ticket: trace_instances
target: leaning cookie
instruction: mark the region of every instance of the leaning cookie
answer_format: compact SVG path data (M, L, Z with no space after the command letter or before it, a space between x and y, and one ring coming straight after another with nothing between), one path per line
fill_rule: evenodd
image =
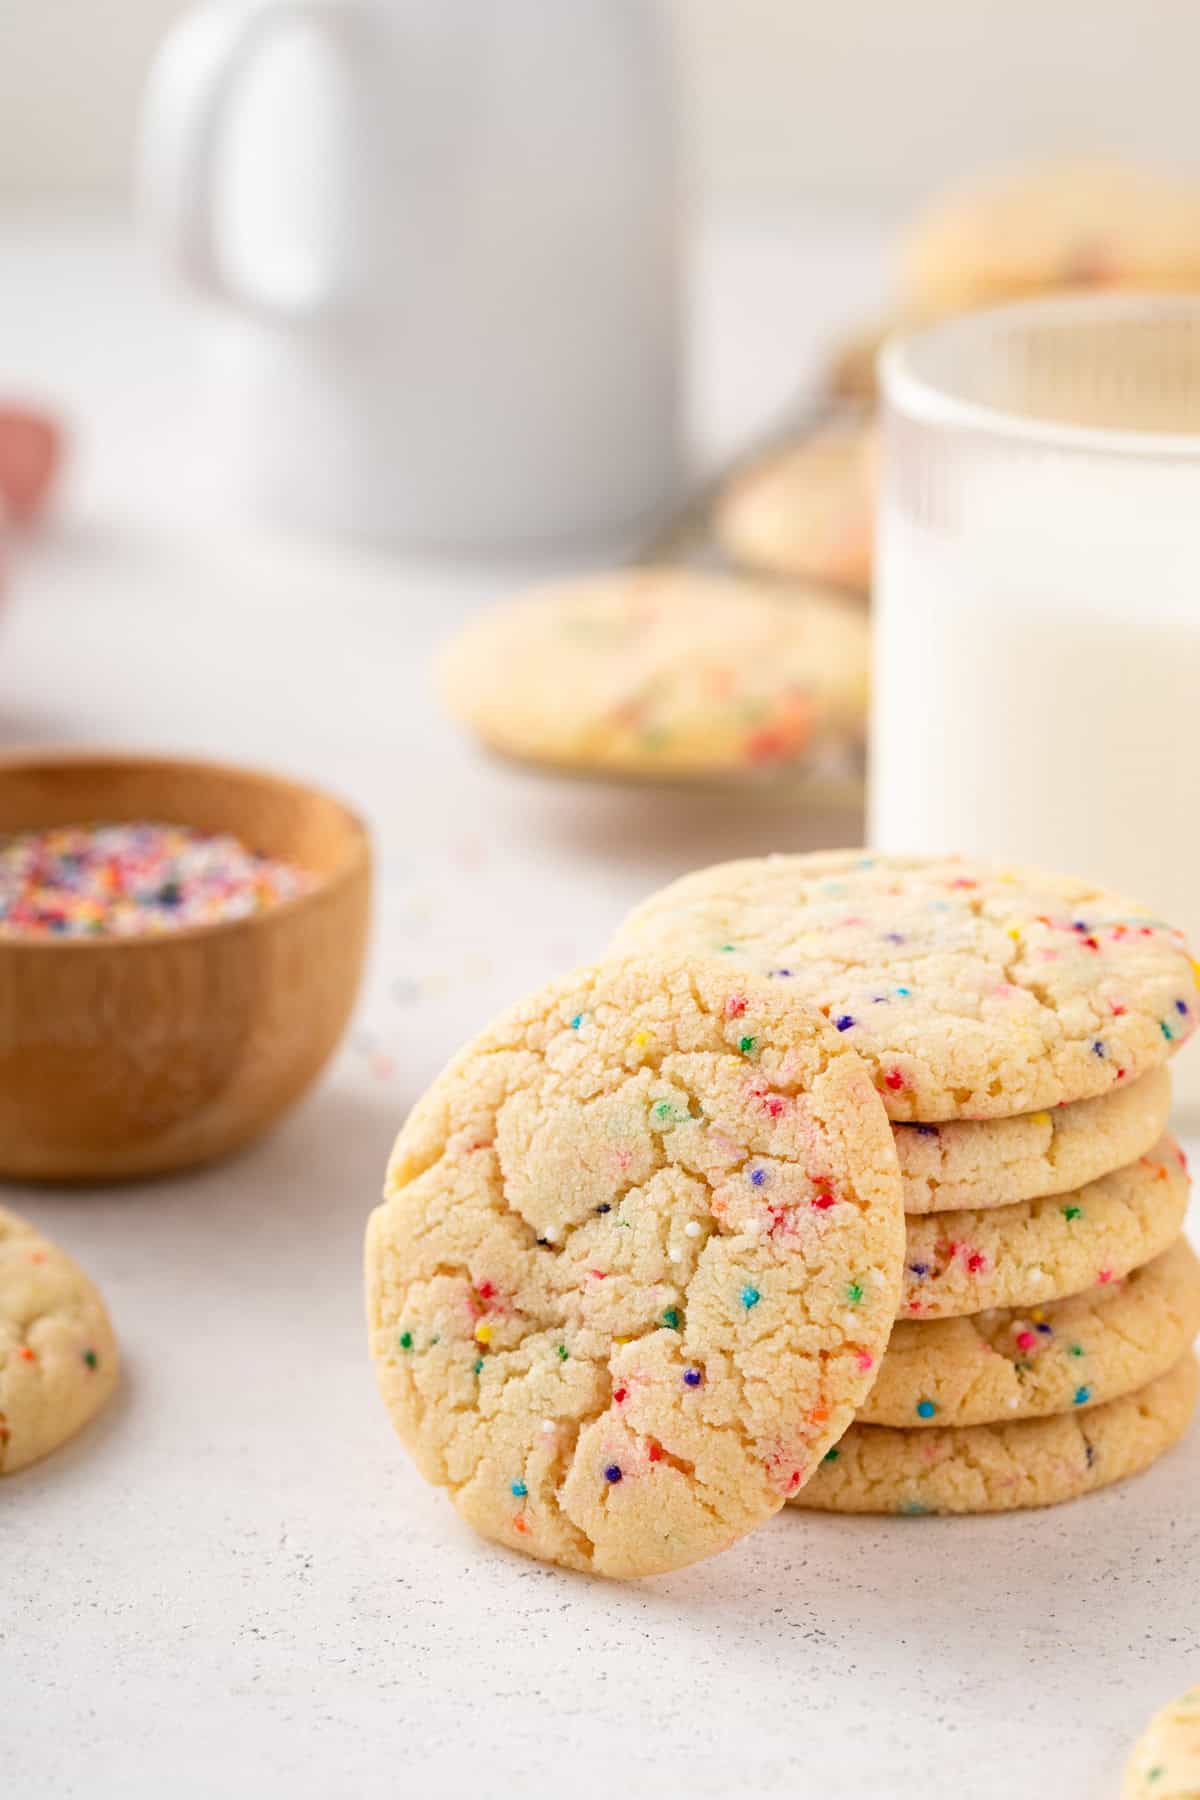
M1171 1098L1169 1074L1159 1068L1130 1084L1094 1098L1005 1119L896 1125L897 1145L903 1179L906 1212L914 1214L999 1206L1078 1188L1132 1162L1153 1147L1166 1128Z
M1200 1685L1190 1689L1155 1714L1131 1754L1122 1790L1122 1800L1200 1800Z
M67 1255L17 1215L0 1208L0 1474L10 1474L50 1453L77 1433L108 1400L118 1380L117 1344L102 1298L90 1280Z
M997 1307L1028 1307L1118 1281L1171 1246L1182 1228L1190 1190L1185 1158L1177 1143L1168 1136L1137 1162L1070 1193L1002 1207L908 1218L902 1318L917 1320L944 1319Z
M890 1332L903 1254L903 1219L893 1137L863 1065L832 1026L778 989L715 971L637 959L583 970L538 993L477 1039L442 1073L401 1130L388 1171L385 1201L369 1222L367 1268L371 1347L383 1396L396 1429L428 1481L448 1489L461 1515L485 1536L544 1560L616 1577L665 1572L720 1551L772 1515L810 1476L865 1398Z
M1132 901L1077 879L972 860L834 851L738 860L691 873L652 895L627 916L613 947L624 954L662 949L760 974L793 988L826 1012L873 1069L887 1111L896 1121L993 1120L1110 1093L1165 1063L1196 1029L1198 983L1182 934Z
M792 1503L813 1510L867 1513L987 1513L1058 1504L1119 1481L1146 1468L1179 1440L1193 1415L1197 1391L1197 1364L1190 1353L1165 1374L1141 1389L1092 1410L1018 1422L926 1431L899 1430L856 1424L827 1456L819 1471Z
M868 650L867 624L855 607L806 587L771 592L752 582L681 568L647 568L576 579L491 609L474 620L449 644L440 668L441 689L448 709L488 747L504 755L567 770L605 772L643 777L721 775L767 769L863 739L866 718Z
M1124 1278L1042 1306L988 1311L931 1322L897 1321L875 1385L857 1418L863 1423L902 1428L966 1426L1037 1417L1097 1406L1146 1385L1178 1362L1200 1333L1200 1260L1182 1237L1166 1251Z
M715 507L714 528L721 547L736 564L772 577L811 580L861 593L870 590L875 482L874 433L868 429L830 428L767 457L735 478Z

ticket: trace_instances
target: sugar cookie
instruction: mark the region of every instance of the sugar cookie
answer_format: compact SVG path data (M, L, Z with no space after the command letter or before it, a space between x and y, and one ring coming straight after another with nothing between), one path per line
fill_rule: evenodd
M867 1395L898 1304L904 1226L893 1137L866 1071L841 1034L782 988L726 972L636 959L578 971L519 1006L458 1055L412 1112L393 1150L384 1202L369 1223L367 1258L371 1345L384 1398L396 1428L428 1480L449 1489L460 1512L482 1534L545 1560L609 1575L641 1575L676 1568L723 1549L771 1515L808 1477Z
M664 951L764 974L819 1005L871 1066L890 1116L903 1122L1005 1117L1104 1094L1162 1064L1195 1028L1198 983L1181 934L1131 902L1080 880L984 863L844 851L738 860L695 872L652 895L629 916L615 939L618 952Z

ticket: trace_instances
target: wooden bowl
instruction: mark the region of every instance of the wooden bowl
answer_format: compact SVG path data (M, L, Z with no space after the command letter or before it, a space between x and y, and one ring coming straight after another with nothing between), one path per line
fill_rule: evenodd
M0 756L0 834L77 824L150 820L233 834L254 851L292 862L318 877L311 891L241 920L134 938L0 938L0 1176L24 1180L99 1181L159 1174L234 1152L271 1126L311 1085L337 1045L354 1005L366 943L370 880L369 844L363 825L343 805L320 791L278 777L206 762L62 750Z

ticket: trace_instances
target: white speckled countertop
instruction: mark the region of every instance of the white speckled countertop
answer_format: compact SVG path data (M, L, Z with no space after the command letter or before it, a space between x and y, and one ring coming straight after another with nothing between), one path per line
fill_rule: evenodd
M3 1197L78 1254L108 1295L126 1355L125 1385L110 1413L63 1453L0 1488L0 1791L6 1800L354 1800L750 1795L791 1800L1001 1800L1034 1792L1068 1800L1116 1796L1122 1756L1151 1709L1200 1676L1200 1432L1142 1479L1061 1510L975 1521L784 1518L720 1559L673 1577L624 1588L564 1575L478 1543L409 1467L385 1421L366 1361L359 1291L360 1234L400 1115L454 1046L512 996L599 948L627 903L684 866L740 851L811 844L852 829L779 806L707 806L556 786L480 764L438 717L423 682L428 650L458 613L511 582L494 568L457 573L212 527L200 468L186 465L186 394L150 436L202 321L170 319L121 245L0 241L0 381L63 395L82 434L75 476L59 525L14 565L12 610L0 623L0 738L160 744L274 763L340 788L373 819L380 854L379 933L356 1032L323 1087L272 1140L227 1166L174 1182L93 1193L8 1191ZM877 246L828 234L754 234L708 246L696 332L705 443L715 448L770 411L823 312L870 294Z

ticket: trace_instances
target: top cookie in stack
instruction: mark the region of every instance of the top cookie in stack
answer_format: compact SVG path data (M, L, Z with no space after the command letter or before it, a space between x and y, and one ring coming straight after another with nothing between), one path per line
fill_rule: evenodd
M627 954L652 948L694 958L712 958L783 981L821 1008L870 1066L886 1110L895 1122L998 1121L1114 1094L1162 1065L1196 1027L1197 981L1181 933L1129 900L1078 880L1001 866L847 851L743 860L692 873L650 897L623 924L614 948ZM1001 1134L992 1129L957 1154L964 1162L1005 1160Z

